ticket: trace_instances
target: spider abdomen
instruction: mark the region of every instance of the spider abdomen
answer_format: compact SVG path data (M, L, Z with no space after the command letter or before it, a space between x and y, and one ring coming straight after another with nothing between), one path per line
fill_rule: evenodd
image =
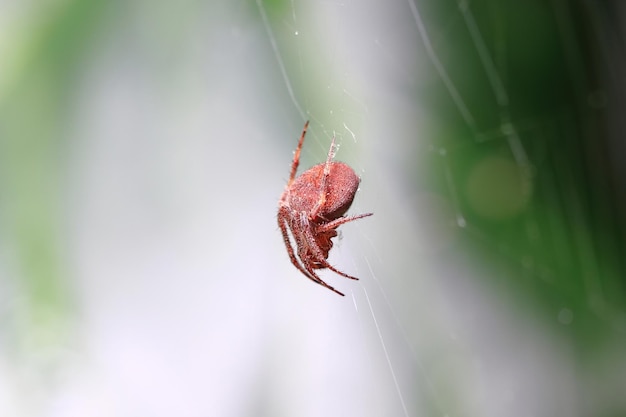
M326 180L326 197L317 214L317 218L327 220L334 220L344 215L351 206L360 183L360 179L351 167L341 162L330 162L329 173ZM318 203L320 194L322 190L322 181L326 164L322 163L314 166L298 176L289 188L289 206L295 211L312 212Z

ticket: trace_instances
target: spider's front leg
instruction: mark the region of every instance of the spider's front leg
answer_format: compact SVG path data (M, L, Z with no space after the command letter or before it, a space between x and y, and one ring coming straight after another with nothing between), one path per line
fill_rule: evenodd
M289 225L288 219L290 214L288 209L284 207L279 208L278 222L289 257L293 265L309 279L318 284L342 296L345 295L322 280L313 270L314 266L310 261L310 253L300 256L301 244L298 239L302 239L302 236L296 236L296 235ZM299 260L296 254L291 242L288 230L291 232L295 239L298 252Z
M292 234L296 240L296 244L298 242L298 238L294 233L289 224L288 219L290 214L289 209L285 207L281 207L279 210L278 219L278 224L282 234L283 240L287 250L291 263L301 272L308 278L316 282L319 281L309 274L296 255L296 252L293 247L290 239L288 230L290 230Z
M292 184L295 179L296 174L299 163L301 151L307 130L308 129L309 121L307 120L304 125L303 130L296 149L292 163L289 180L286 187L288 187Z

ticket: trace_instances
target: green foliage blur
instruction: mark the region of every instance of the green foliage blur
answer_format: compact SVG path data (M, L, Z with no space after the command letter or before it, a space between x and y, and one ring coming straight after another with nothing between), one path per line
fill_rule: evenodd
M435 146L446 151L446 166L456 187L452 195L440 157L429 155L421 160L425 167L415 174L431 188L448 194L458 202L466 231L463 245L497 280L491 284L523 299L517 308L556 318L583 352L589 353L608 338L623 338L626 333L626 250L625 243L626 181L621 167L624 149L619 140L621 119L614 106L624 100L624 81L614 74L624 73L620 57L624 50L610 49L616 43L620 24L608 17L617 12L609 4L581 2L555 2L471 1L473 18L499 76L499 80L489 76L475 41L464 24L457 24L437 40L442 60L474 120L464 119L442 83L430 86L424 94L440 119L435 125ZM426 19L430 28L443 27L458 2L433 2L428 5ZM506 97L498 101L492 86L493 81L502 81Z
M70 127L68 116L75 105L73 100L81 70L112 2L73 0L44 6L32 4L7 8L10 13L5 15L0 46L0 59L3 63L0 72L0 226L3 251L3 274L8 298L18 300L20 313L5 322L8 332L14 335L17 350L55 345L63 339L72 307L71 284L68 280L63 259L68 255L64 250L67 222L64 211L67 196L64 187L69 144L66 138Z

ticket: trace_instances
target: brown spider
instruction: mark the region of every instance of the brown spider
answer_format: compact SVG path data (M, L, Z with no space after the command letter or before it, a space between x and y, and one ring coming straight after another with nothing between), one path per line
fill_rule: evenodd
M305 124L295 152L288 183L279 201L278 222L291 262L308 278L342 296L343 294L322 280L313 269L327 268L344 277L355 280L359 279L338 270L331 265L326 260L333 245L331 239L337 236L337 228L342 224L372 215L374 213L369 213L347 217L343 217L351 205L359 185L360 179L346 163L332 161L335 150L334 136L331 143L326 162L314 166L296 178L296 173L299 163L300 155L309 122ZM297 257L288 234L288 228L294 238L297 251Z

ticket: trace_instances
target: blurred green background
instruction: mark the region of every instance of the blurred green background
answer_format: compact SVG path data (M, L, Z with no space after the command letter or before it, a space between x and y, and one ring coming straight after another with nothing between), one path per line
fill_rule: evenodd
M624 131L624 7L617 2L513 1L306 2L302 1L184 2L132 2L70 0L45 3L8 1L0 4L0 415L82 416L209 415L443 415L454 416L527 415L616 416L626 414L626 289ZM374 211L375 217L346 228L330 261L362 280L353 284L325 274L348 297L341 299L308 283L288 262L275 221L276 201L284 186L293 150L305 118L313 121L303 153L301 170L324 159L332 135L341 146L336 157L351 164L363 179L352 213Z

